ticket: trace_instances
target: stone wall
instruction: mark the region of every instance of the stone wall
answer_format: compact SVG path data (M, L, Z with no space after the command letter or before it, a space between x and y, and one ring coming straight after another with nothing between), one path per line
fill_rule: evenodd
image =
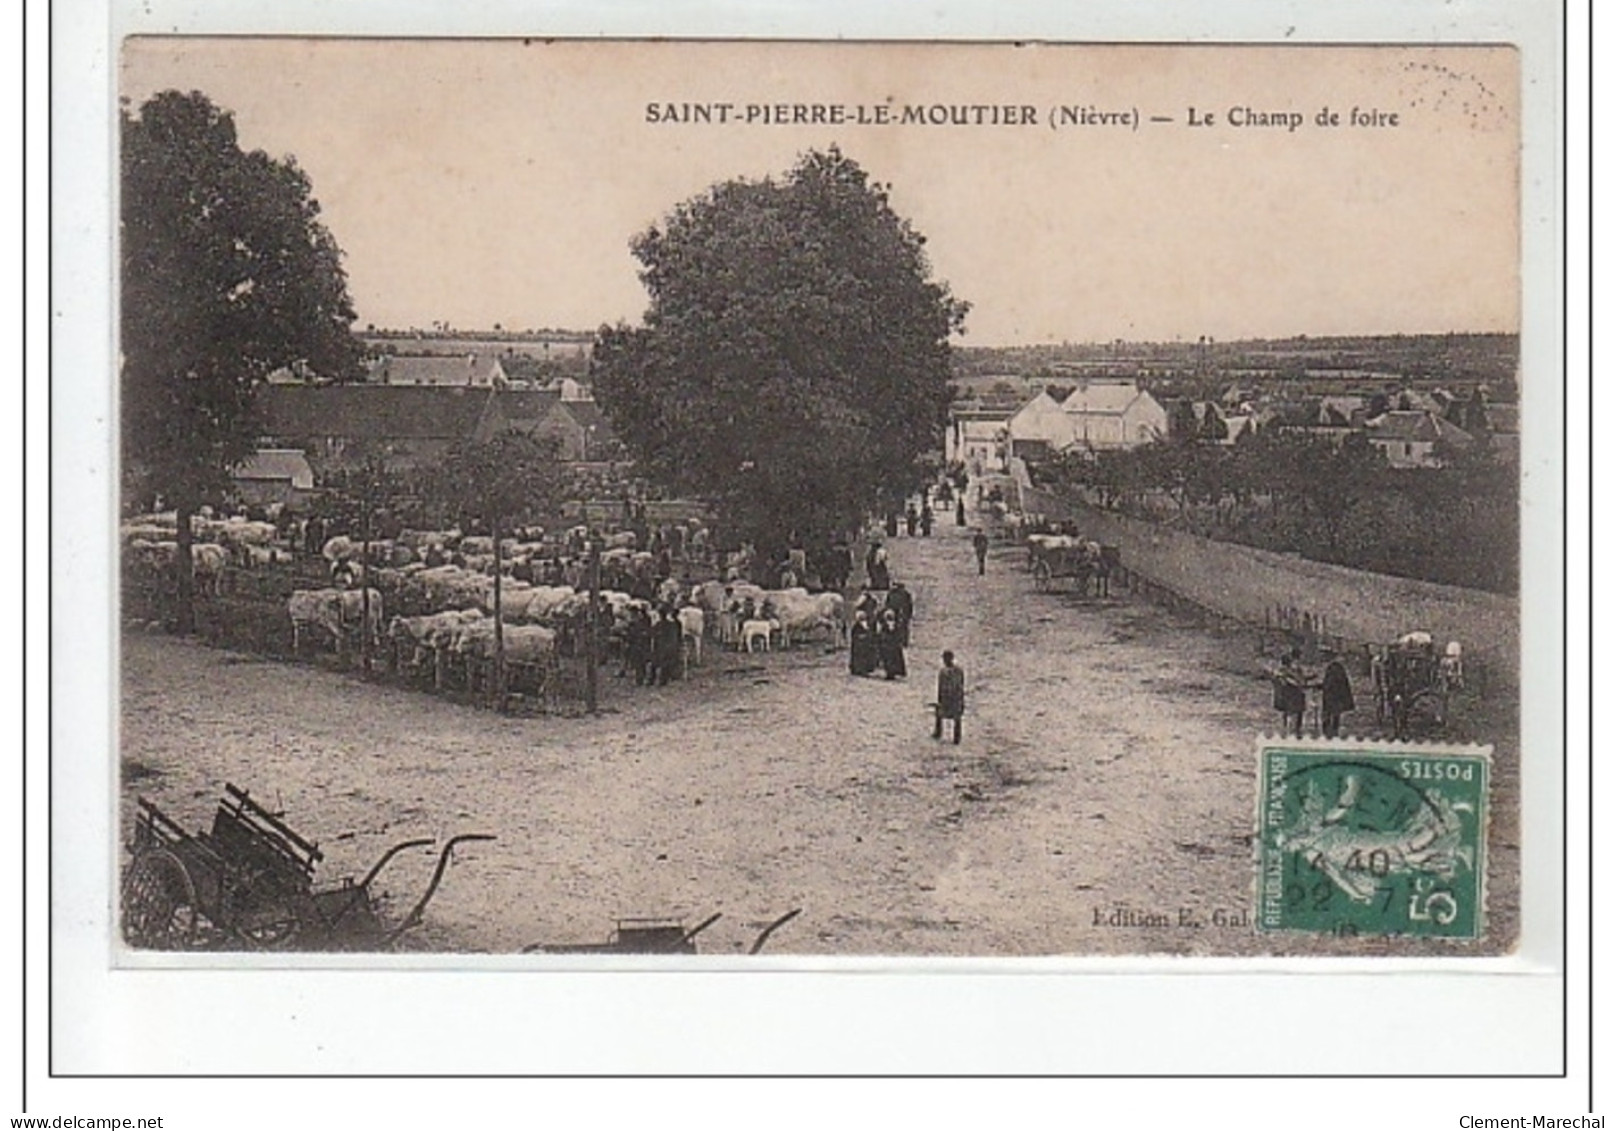
M1486 681L1517 688L1519 684L1519 605L1516 599L1495 594L1374 573L1211 539L1060 500L1017 477L1023 510L1074 523L1082 535L1119 548L1124 566L1151 583L1216 613L1255 625L1273 624L1280 613L1309 617L1327 633L1352 643L1385 642L1413 630L1430 631L1439 645L1454 639L1463 644L1466 667L1482 666Z

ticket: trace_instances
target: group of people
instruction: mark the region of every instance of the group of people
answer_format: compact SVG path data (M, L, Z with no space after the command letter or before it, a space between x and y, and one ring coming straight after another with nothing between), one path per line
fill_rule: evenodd
M624 636L624 675L632 673L636 686L664 686L681 675L683 629L676 610L671 604L663 604L652 611L642 606L631 608Z
M913 596L902 582L889 582L884 602L875 596L873 583L863 589L853 608L853 618L849 631L849 669L854 676L872 676L879 670L888 681L907 677L905 651L908 646L914 610Z
M1281 658L1278 668L1271 674L1274 690L1274 708L1283 716L1282 734L1303 737L1309 690L1317 690L1319 694L1320 729L1324 737L1338 737L1343 715L1356 708L1349 675L1337 652L1326 648L1321 651L1324 667L1320 677L1316 679L1310 678L1302 666L1300 651L1292 648Z
M911 500L907 505L901 519L901 526L909 537L919 536L930 537L935 524L935 514L927 497L918 506ZM896 511L886 515L885 530L888 537L897 537L899 530L900 520Z

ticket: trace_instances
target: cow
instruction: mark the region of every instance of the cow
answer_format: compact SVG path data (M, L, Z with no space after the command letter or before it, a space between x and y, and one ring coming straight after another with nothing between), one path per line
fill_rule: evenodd
M575 590L568 586L536 586L528 593L523 619L536 622L546 621L567 601L576 596Z
M191 548L193 575L198 589L217 597L221 592L224 574L229 561L229 556L224 547L215 543L193 543Z
M301 644L301 632L313 627L328 634L339 652L345 644L346 631L350 625L358 624L361 632L368 632L372 640L379 640L379 630L383 615L382 593L372 588L365 590L322 589L318 590L296 590L289 597L287 606L293 629L293 652L299 652ZM369 598L369 616L366 624L364 611L366 594Z
M772 618L766 619L751 619L743 622L740 630L743 649L748 653L754 652L754 642L761 641L761 651L771 651L771 635L781 629L780 621Z
M792 642L821 627L828 629L832 643L839 647L845 640L845 599L838 593L826 592L811 595L804 589L769 591L764 603L779 623L783 647L790 648Z
M705 614L699 606L688 605L677 610L677 615L681 628L681 637L691 658L691 662L697 665L701 664L702 642L705 631Z
M395 616L389 624L388 636L393 646L394 665L415 673L437 649L446 646L448 639L468 622L483 619L479 610L448 610L432 614L416 616Z
M346 535L337 535L327 540L321 550L321 555L333 568L340 563L358 557L361 545Z

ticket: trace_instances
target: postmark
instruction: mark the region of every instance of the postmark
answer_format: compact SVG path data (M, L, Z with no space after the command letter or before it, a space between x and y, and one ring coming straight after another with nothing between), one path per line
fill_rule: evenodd
M1480 938L1484 932L1485 846L1491 778L1491 746L1382 742L1262 739L1257 747L1259 771L1257 925L1260 932L1294 931L1345 936Z

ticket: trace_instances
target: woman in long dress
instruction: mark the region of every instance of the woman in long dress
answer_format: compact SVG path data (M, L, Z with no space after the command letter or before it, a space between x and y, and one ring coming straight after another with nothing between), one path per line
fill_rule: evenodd
M850 673L855 676L867 676L873 674L879 662L877 647L874 631L867 616L861 611L856 614L849 635Z
M889 608L883 614L876 637L877 649L881 666L888 681L907 677L906 660L904 655L903 634L895 612Z

